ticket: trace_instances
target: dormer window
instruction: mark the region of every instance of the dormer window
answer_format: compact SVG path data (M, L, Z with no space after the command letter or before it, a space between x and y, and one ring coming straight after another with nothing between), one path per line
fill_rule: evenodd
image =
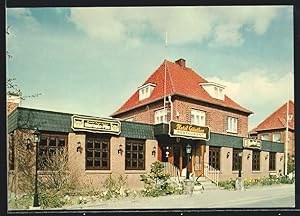
M140 87L139 88L139 99L140 101L144 99L149 98L153 90L156 85L151 83L148 83Z
M206 91L207 91L210 96L217 99L224 100L224 92L225 86L223 86L223 85L211 82L207 83L202 83L198 84L201 85L205 90Z

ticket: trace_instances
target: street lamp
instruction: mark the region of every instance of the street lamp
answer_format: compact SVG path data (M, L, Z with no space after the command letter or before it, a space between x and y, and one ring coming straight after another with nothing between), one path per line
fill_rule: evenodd
M34 141L36 144L36 159L35 163L36 161L35 168L35 190L33 203L33 207L37 207L39 206L38 195L38 171L37 173L38 169L38 153L40 138L40 134L41 134L38 129L36 129L33 134L34 134Z
M238 154L239 158L239 170L238 177L241 177L242 163L242 158L243 152L239 152Z
M242 157L243 153L242 151L238 153L239 159L239 171L238 176L235 182L235 187L238 191L239 190L243 191L244 189L244 184L241 173L242 167Z
M189 159L192 147L191 148L190 144L187 144L186 148L187 158L187 165L186 170L187 168L186 175L186 179L189 179L189 173L188 169Z

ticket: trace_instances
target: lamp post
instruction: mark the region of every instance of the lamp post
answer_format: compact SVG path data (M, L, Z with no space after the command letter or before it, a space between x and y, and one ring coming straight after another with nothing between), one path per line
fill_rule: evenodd
M39 207L38 194L38 151L40 139L40 133L38 129L37 128L33 134L34 134L34 141L36 144L36 150L35 155L36 153L35 170L35 189L33 203L33 207Z
M186 179L189 179L189 174L188 167L191 150L191 148L190 144L187 144L186 148L187 158L187 165L186 170L187 168L186 175Z
M242 157L243 153L241 152L240 151L238 155L239 157L239 170L238 177L241 178L242 177L241 173L242 169Z
M242 177L241 170L242 172L242 158L243 152L239 152L238 154L239 158L239 171L238 176L236 180L235 185L236 190L240 190L243 191L244 189L244 183Z

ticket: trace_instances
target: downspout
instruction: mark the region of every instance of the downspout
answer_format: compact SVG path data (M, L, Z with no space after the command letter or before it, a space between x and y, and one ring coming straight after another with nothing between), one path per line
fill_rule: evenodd
M173 103L171 99L171 95L168 96L168 101L170 102L171 116L170 121L173 121Z

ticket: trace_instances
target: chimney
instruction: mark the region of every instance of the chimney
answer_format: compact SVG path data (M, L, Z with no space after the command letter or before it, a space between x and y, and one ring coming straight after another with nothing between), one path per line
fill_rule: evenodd
M181 58L176 61L174 62L177 64L181 67L184 68L186 67L186 60L182 58Z

